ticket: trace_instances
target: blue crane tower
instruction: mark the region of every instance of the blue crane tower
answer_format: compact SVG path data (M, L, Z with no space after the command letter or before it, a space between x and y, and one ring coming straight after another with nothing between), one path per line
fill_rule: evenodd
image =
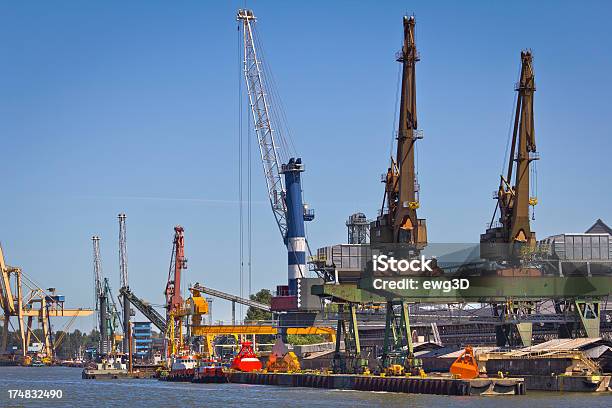
M305 235L305 226L304 221L311 221L314 217L314 213L303 204L302 197L301 178L300 173L304 171L304 166L300 158L295 159L291 158L288 163L282 165L282 172L284 175L286 192L285 196L287 229L286 233L285 242L287 248L288 264L288 278L289 294L293 295L297 294L297 279L305 277L307 245Z

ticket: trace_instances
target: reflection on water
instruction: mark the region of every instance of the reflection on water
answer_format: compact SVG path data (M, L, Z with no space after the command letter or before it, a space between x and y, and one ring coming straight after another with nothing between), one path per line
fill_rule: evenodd
M417 408L450 407L465 407L474 408L483 407L510 408L533 407L544 408L585 407L612 407L612 394L544 393L532 392L525 396L499 397L459 397L371 392L329 390L250 385L171 383L154 380L81 380L81 369L58 367L0 367L0 407L18 406L35 407L123 407L127 406L152 408L157 407L179 407L204 406L215 407L254 406L259 408L268 407L355 407L408 406ZM62 389L63 400L27 400L23 399L9 400L9 389Z

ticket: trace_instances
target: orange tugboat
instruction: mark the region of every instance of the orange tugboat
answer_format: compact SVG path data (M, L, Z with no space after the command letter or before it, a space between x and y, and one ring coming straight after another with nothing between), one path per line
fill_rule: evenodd
M247 341L248 342L242 342L240 351L233 360L231 365L231 369L246 372L256 371L261 370L262 366L261 361L257 357L252 347L252 343Z

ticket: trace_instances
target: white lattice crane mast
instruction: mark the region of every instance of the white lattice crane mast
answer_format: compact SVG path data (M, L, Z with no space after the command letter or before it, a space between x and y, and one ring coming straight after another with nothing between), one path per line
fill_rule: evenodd
M129 284L127 262L126 234L126 215L122 213L118 215L119 223L119 251L120 281L121 287L129 288Z
M286 206L284 198L285 188L283 179L281 175L281 168L276 140L273 132L278 132L278 129L273 129L270 114L270 107L265 87L264 76L258 58L252 24L257 20L251 10L238 10L237 20L242 21L244 57L244 72L249 100L260 152L269 198L277 223L284 240L287 233Z
M257 137L270 203L288 254L288 296L296 297L298 290L298 279L305 277L307 269L306 260L307 245L305 235L304 221L311 221L314 217L312 210L306 210L302 200L301 178L299 174L305 170L300 158L292 158L285 164L280 163L278 148L280 143L286 143L279 123L273 123L273 106L271 106L269 83L266 78L256 49L257 39L254 32L255 17L252 10L240 9L237 14L237 20L242 23L244 58L243 63L246 86L255 130ZM295 306L299 308L299 298Z
M129 291L129 286L127 262L126 231L126 215L122 213L118 215L119 223L119 256L120 278L121 289ZM122 301L123 311L123 340L122 344L124 353L127 353L129 349L130 314L130 302L125 294Z
M93 251L93 258L94 280L94 299L95 309L98 314L98 320L99 318L99 298L103 292L102 275L99 244L100 239L97 235L92 237Z

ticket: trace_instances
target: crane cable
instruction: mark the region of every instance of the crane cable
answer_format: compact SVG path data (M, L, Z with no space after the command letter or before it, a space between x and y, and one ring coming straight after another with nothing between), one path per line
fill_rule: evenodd
M271 122L277 126L274 137L276 142L279 155L281 162L287 162L290 157L295 157L296 151L291 130L289 127L287 118L282 99L278 90L278 86L273 73L267 61L264 47L259 38L259 34L256 25L252 25L253 34L253 38L258 54L258 61L262 69L262 78L264 82L265 88L268 92L268 106L270 110Z
M530 186L531 190L530 194L529 201L531 207L532 215L532 220L535 220L535 206L538 202L538 179L537 164L537 160L530 161L530 179L531 177Z
M393 111L394 113L392 125L390 141L389 148L389 167L391 168L393 165L393 150L395 143L397 133L398 125L397 120L397 116L399 109L399 95L401 87L402 64L398 64L398 70L396 82L396 86L395 99ZM384 214L386 203L386 188L381 204L380 215Z
M399 109L399 95L401 87L402 64L398 64L398 70L396 84L395 100L393 112L394 112L392 127L390 143L389 158L389 166L393 165L391 162L393 155L393 147L395 146L395 142L397 133L398 125L397 120L397 116Z
M512 161L515 158L508 157L509 153L510 146L512 139L514 121L515 111L517 107L517 102L518 98L512 95L512 108L510 112L510 118L508 122L507 138L500 175L503 177L508 165L508 160ZM496 200L496 205L490 222L488 228L493 228L497 211L500 206L499 200ZM518 80L520 82L521 68L519 65ZM509 184L512 180L507 180ZM502 184L500 180L500 187Z
M515 113L517 106L518 97L513 94L512 99L512 108L510 112L510 117L507 134L506 149L504 154L502 168L500 174L503 175L507 168L508 160L512 161L515 158L508 157L510 145L512 140ZM521 73L521 66L519 65L518 73L517 78L517 83L521 82L520 81ZM510 183L512 180L506 180Z
M239 283L239 292L241 297L243 297L244 263L244 225L243 202L243 171L242 158L243 148L242 144L243 134L243 112L242 69L243 66L242 61L241 32L240 28L241 24L238 23L237 37L238 47L238 114L239 118L238 123L238 171L239 225ZM240 305L240 312L242 316L242 305Z
M248 279L248 291L249 299L252 292L252 157L251 138L252 134L251 129L251 121L247 120L247 257Z

